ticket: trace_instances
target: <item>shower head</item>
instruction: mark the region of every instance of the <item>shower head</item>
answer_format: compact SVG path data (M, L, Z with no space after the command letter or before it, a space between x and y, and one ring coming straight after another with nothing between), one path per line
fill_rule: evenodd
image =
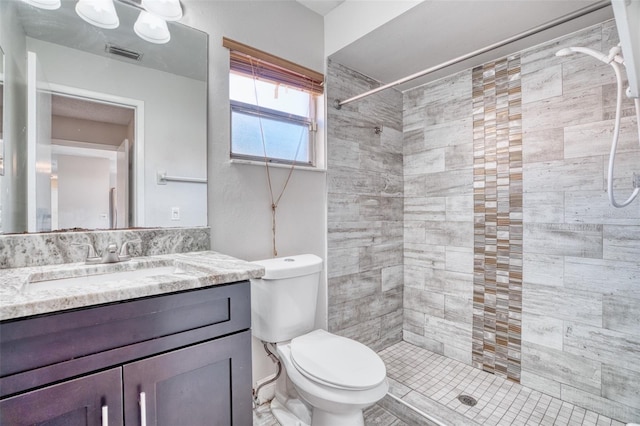
M569 48L564 48L556 52L556 56L567 56L577 52L586 54L595 58L605 63L610 64L611 62L611 58L604 54L595 50L589 48L579 47L567 47Z

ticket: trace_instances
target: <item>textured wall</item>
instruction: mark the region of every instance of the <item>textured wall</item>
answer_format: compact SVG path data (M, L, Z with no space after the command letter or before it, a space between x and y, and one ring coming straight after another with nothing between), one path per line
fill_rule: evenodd
M625 422L640 418L640 209L640 199L622 210L609 207L606 194L606 173L615 104L615 80L611 68L584 55L559 58L553 55L562 47L579 45L605 51L618 42L614 22L607 22L520 53L522 98L522 273L522 319L521 384ZM467 71L404 93L405 262L404 340L472 364L473 242L473 130L472 75ZM632 171L640 172L640 153L631 103L626 101L614 183L618 200L630 194Z
M389 90L338 110L332 106L335 99L345 99L377 86L378 83L330 61L327 74L328 110L328 319L329 331L356 339L376 349L381 349L400 340L402 331L403 234L402 127L402 94ZM376 134L375 126L382 127L382 134Z

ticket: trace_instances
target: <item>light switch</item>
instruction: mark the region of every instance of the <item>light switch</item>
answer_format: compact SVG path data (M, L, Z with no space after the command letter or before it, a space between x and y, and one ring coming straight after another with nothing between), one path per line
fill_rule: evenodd
M178 221L176 220L180 220L180 208L178 207L172 207L171 212L171 220Z

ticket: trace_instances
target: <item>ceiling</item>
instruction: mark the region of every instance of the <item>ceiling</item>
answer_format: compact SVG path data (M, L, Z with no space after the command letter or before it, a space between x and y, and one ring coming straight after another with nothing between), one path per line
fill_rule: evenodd
M383 83L389 83L502 41L576 11L595 4L606 6L608 2L584 0L426 0L332 55L331 59ZM398 90L407 90L445 76L542 43L613 17L612 8L608 6L585 16L497 49L398 86Z
M315 12L323 16L330 12L344 2L346 0L295 0L299 3L310 9Z
M52 97L52 115L100 122L127 126L134 120L135 112L133 108L126 107L77 97L58 95L54 94Z

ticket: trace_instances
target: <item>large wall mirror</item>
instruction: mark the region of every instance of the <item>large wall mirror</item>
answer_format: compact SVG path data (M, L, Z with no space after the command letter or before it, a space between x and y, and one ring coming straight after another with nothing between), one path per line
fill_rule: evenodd
M167 43L153 43L140 38L133 29L141 11L137 0L114 0L119 26L115 29L103 29L85 22L75 11L77 0L62 0L60 9L50 10L35 7L23 0L1 0L0 42L6 57L3 88L5 117L2 129L4 175L0 176L0 229L2 233L41 232L54 230L197 226L206 226L207 78L207 34L175 22L167 22L170 38Z

